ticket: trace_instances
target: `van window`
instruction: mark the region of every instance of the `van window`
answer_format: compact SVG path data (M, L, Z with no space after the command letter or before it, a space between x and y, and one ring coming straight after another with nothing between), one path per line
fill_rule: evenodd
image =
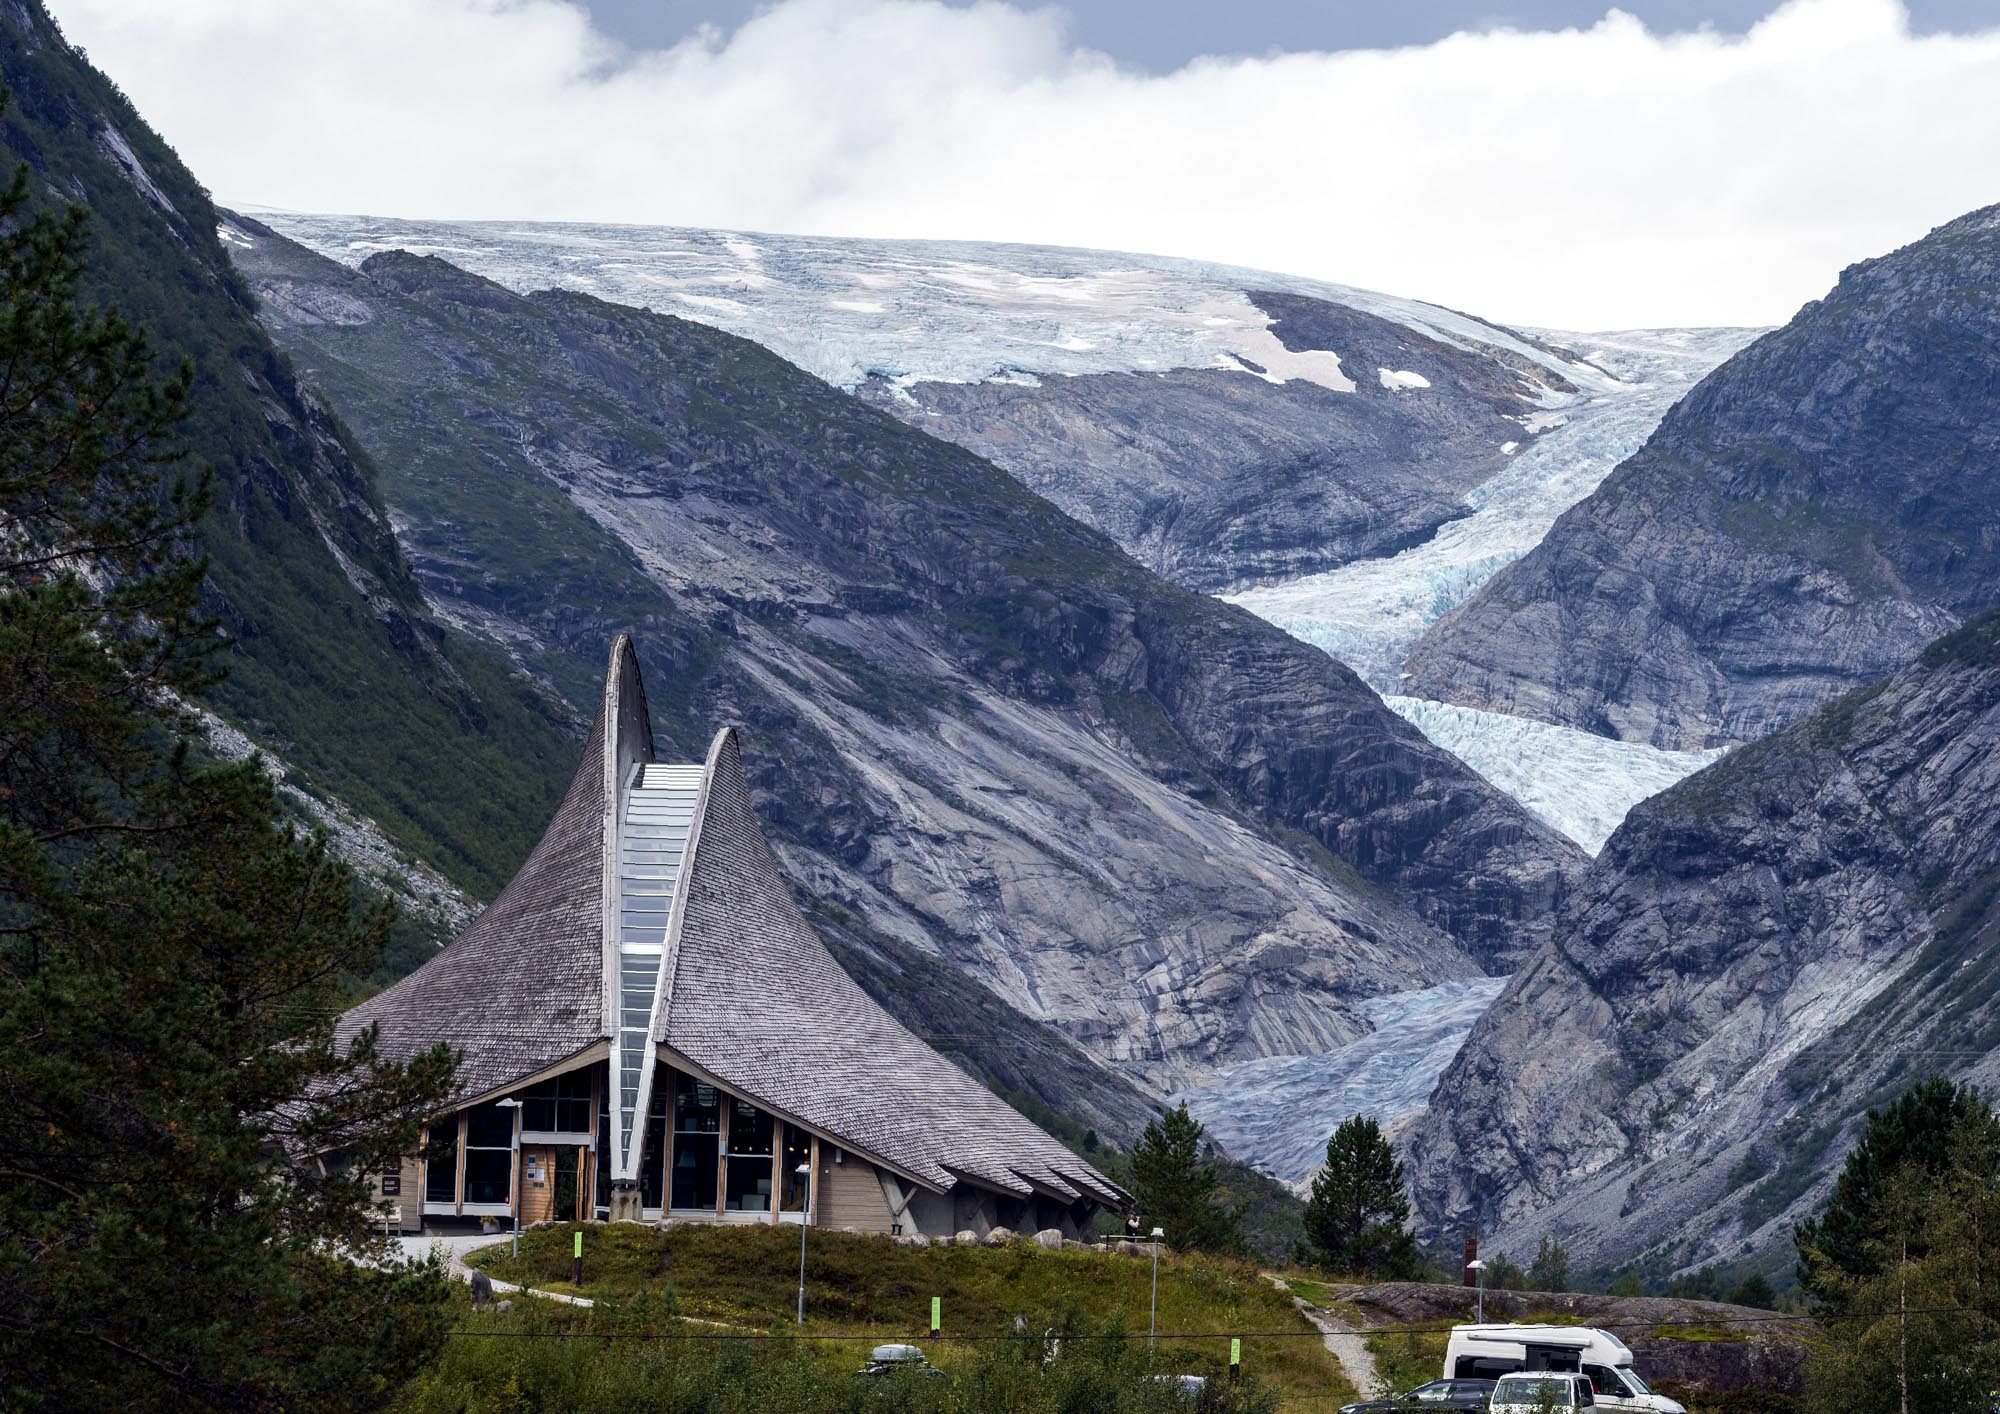
M1522 1368L1521 1361L1499 1357L1485 1357L1463 1356L1456 1361L1451 1377L1459 1379L1496 1380L1502 1375L1518 1371Z
M1579 1369L1580 1353L1574 1348L1530 1344L1526 1348L1527 1357L1525 1367L1528 1371L1574 1372Z
M1582 1371L1590 1380L1595 1394L1619 1397L1638 1392L1629 1389L1616 1370L1610 1367L1594 1364L1585 1364Z

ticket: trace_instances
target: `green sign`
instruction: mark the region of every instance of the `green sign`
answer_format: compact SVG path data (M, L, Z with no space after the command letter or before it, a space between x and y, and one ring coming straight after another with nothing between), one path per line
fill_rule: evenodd
M583 1242L583 1234L581 1230L577 1230L574 1235L574 1257L579 1260L582 1256Z
M933 1296L931 1304L931 1332L936 1335L941 1329L941 1298Z
M1241 1338L1232 1337L1231 1342L1229 1362L1231 1366L1239 1366L1241 1362Z

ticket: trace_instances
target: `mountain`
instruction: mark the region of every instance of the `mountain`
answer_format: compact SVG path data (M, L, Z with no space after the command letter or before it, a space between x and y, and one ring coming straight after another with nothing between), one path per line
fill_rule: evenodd
M27 164L41 210L82 203L91 214L88 298L115 305L149 332L165 370L187 359L197 375L186 430L196 461L214 469L218 499L202 530L212 564L206 605L234 638L217 704L234 723L290 763L293 782L371 818L397 846L436 865L459 886L487 891L501 883L558 796L569 748L558 729L566 712L511 677L499 654L448 633L431 618L394 538L366 459L274 347L256 320L253 298L221 249L209 195L110 82L67 45L39 2L0 7L0 65L11 99L0 127L0 165Z
M1990 1087L2000 1071L2000 613L1992 611L1931 645L1902 673L1847 695L1635 808L1564 907L1550 943L1513 978L1444 1075L1409 1143L1412 1186L1427 1232L1476 1221L1489 1247L1531 1253L1543 1234L1559 1235L1580 1267L1639 1263L1659 1271L1788 1251L1791 1224L1822 1202L1862 1113L1933 1070Z
M523 296L436 258L390 251L350 270L239 216L223 235L260 297L266 323L384 470L384 491L415 574L442 616L510 652L519 669L575 701L600 655L606 618L636 627L663 749L694 753L714 721L740 724L752 786L788 873L826 928L944 960L1158 1092L1241 1059L1324 1050L1365 1032L1362 1000L1503 966L1534 944L1582 855L1388 710L1351 672L1246 613L1166 583L984 459L918 431L743 339L691 322L564 291Z
M1905 248L1845 270L1835 290L1713 372L1666 417L1646 445L1558 522L1545 540L1431 630L1407 661L1410 693L1671 748L1702 748L1755 739L1840 693L1903 666L1934 637L2000 598L2000 325L2000 206L1966 215Z
M1185 586L1215 592L1285 579L1404 549L1467 513L1465 493L1499 475L1557 414L1620 381L1562 346L1429 304L1257 271L1127 253L957 242L864 240L577 224L431 222L266 212L271 227L344 262L387 248L435 254L518 291L560 287L673 313L746 336L905 421L982 454L1076 518L1108 534L1143 565Z

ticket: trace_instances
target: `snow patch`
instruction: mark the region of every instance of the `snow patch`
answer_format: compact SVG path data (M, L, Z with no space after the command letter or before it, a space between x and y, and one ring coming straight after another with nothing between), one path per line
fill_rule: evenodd
M1377 370L1381 387L1394 391L1403 391L1429 388L1431 385L1428 379L1412 371L1381 368Z

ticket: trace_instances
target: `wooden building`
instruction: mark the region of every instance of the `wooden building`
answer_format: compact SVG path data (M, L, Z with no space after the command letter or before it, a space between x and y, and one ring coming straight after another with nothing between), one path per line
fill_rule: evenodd
M432 1124L434 1162L411 1158L379 1185L408 1228L491 1218L801 1223L891 1234L1086 1227L1098 1206L1126 1201L1117 1186L897 1022L841 970L795 902L764 839L743 780L735 732L719 731L700 765L656 761L641 674L629 637L614 643L601 705L574 779L540 842L490 908L419 970L346 1014L342 1034L377 1025L385 1054L402 1058L444 1041L462 1054L456 1106Z

